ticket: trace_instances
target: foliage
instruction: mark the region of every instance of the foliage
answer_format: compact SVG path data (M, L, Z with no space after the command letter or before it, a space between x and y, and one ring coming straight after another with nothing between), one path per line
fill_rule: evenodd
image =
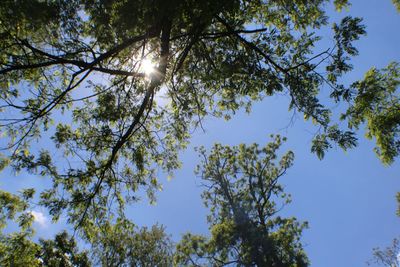
M368 71L365 75L364 79L353 84L352 87L358 91L354 100L354 105L347 110L343 117L348 119L350 128L357 128L361 125L366 124L366 135L368 139L375 138L377 146L375 150L384 163L389 164L393 162L400 152L400 93L399 89L400 83L400 64L393 62L381 71L374 68Z
M283 218L277 215L282 206L290 202L290 196L283 192L283 186L278 183L278 179L283 175L292 164L294 156L292 152L287 152L278 159L278 150L282 143L282 139L277 135L272 142L261 148L256 144L248 146L243 145L231 147L216 144L208 155L204 149L200 147L200 153L203 160L198 169L207 190L202 195L206 205L212 213L207 217L210 224L210 238L189 234L185 235L177 246L175 258L176 263L185 266L223 266L231 264L235 266L308 266L308 260L299 241L303 229L307 223L300 223L294 218Z
M388 247L383 250L382 250L378 248L374 248L373 253L374 258L372 260L368 261L368 265L375 264L379 264L380 266L393 267L398 267L399 265L399 258L400 244L398 239L394 239L392 244Z
M373 249L373 258L367 262L368 265L377 264L381 266L395 267L399 267L400 265L400 241L398 238L394 238L391 245L383 249L377 247ZM397 213L396 211L397 216L400 216L400 193L399 191L396 195L397 202L398 206Z
M172 266L173 243L167 235L166 235L162 226L155 225L150 229L145 227L138 229L128 220L120 221L113 225L108 224L101 227L102 230L97 233L90 241L92 248L92 256L96 263L101 264L101 266L136 266L140 267L161 266Z
M33 220L33 216L27 211L28 205L27 201L31 194L26 190L22 197L0 190L0 231L1 229L0 238L0 266L39 266L39 262L35 255L39 248L39 246L28 239L33 235L33 231L31 227ZM15 221L20 228L19 232L7 234L3 233L5 227L6 227L10 220Z
M39 243L41 248L37 256L40 260L43 266L67 266L86 267L91 266L88 255L86 251L80 252L78 251L77 244L73 237L70 237L65 231L60 233L55 236L54 240L45 240L41 239Z
M399 12L400 12L400 1L398 0L392 0L393 3Z
M120 221L114 225L110 225L107 221L102 227L92 228L92 235L89 241L91 256L88 251L79 251L75 239L64 231L56 235L53 239L47 240L41 239L37 242L32 241L34 234L32 226L33 218L30 208L29 201L33 197L34 190L26 190L20 195L16 195L0 190L0 224L2 232L0 234L0 265L6 267L18 266L37 267L44 266L57 267L61 266L68 267L81 267L92 266L92 262L107 266L171 266L173 249L172 242L165 233L163 227L155 225L151 229L143 228L138 230L128 221ZM9 220L17 221L20 227L19 231L8 233L3 233L4 228L9 224Z
M0 224L2 232L0 234L0 265L5 267L20 266L34 267L45 266L69 266L80 267L91 266L86 252L79 252L75 240L65 232L60 233L55 236L54 240L45 240L41 239L38 243L33 242L32 239L34 232L32 228L33 216L29 209L29 202L34 192L30 189L22 192L20 197L4 191L0 191ZM8 233L3 232L8 220L15 220L20 225L20 231Z
M31 233L31 226L33 218L27 210L29 205L27 201L31 198L34 193L33 189L27 189L22 192L20 196L1 190L0 191L0 229L3 230L6 226L8 220L16 220L24 232Z

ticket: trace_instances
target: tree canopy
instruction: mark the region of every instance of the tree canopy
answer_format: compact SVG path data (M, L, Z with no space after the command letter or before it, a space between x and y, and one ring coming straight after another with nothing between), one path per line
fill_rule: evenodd
M0 169L10 167L16 171L25 171L51 179L51 188L40 193L40 205L46 207L55 220L65 213L71 225L89 240L97 236L96 224L106 226L125 219L124 208L139 199L139 191L144 190L151 200L155 202L155 192L161 188L157 175L159 169L171 174L180 167L179 152L186 148L193 130L202 126L202 120L208 116L231 118L240 108L250 112L252 103L278 93L287 94L291 99L288 109L303 114L306 120L312 120L319 128L310 148L320 159L334 143L346 150L357 145L356 130L365 127L368 138L376 139L376 152L385 164L391 164L400 153L400 103L399 99L400 65L394 61L381 71L373 67L362 80L349 84L343 83L341 77L353 69L350 60L359 53L354 44L366 31L361 18L347 16L332 25L333 44L319 49L319 30L330 25L325 11L331 0L304 1L204 0L127 0L123 1L89 0L3 0L0 6L0 112L1 142ZM347 108L340 117L340 125L326 103L344 103ZM334 0L337 11L350 5L348 0ZM257 194L250 182L241 194ZM301 227L291 222L294 239ZM225 148L216 147L216 152L229 153ZM291 251L296 255L300 248L294 247ZM235 186L244 186L240 179ZM228 223L237 223L235 216ZM233 205L251 205L243 202ZM278 225L288 223L283 219Z
M299 222L294 218L283 218L277 214L285 204L290 203L290 195L286 194L278 181L292 164L294 157L293 152L289 151L279 159L277 154L283 140L278 135L272 142L263 147L255 144L249 146L243 145L232 147L216 144L208 156L204 148L199 148L202 161L198 168L198 172L204 182L205 190L202 197L211 213L208 217L211 235L209 239L191 234L184 235L177 247L175 258L176 262L184 266L205 266L298 266L308 266L308 260L299 241L303 229L308 224Z
M32 241L34 231L32 224L34 217L31 211L29 210L30 206L29 201L32 197L33 191L29 190L23 191L20 195L16 195L0 190L0 230L2 230L0 234L0 265L6 267L21 266L34 267L45 266L86 267L91 266L87 251L80 252L77 246L75 239L66 232L62 232L56 235L53 240L47 240L41 239L36 243ZM16 222L20 227L19 231L8 233L3 233L3 229L10 220Z

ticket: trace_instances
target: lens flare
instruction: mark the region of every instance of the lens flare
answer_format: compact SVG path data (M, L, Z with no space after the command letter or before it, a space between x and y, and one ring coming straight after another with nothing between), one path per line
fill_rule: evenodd
M154 72L155 68L154 64L149 60L147 59L143 59L141 63L141 68L142 72L143 72L148 76L152 74Z

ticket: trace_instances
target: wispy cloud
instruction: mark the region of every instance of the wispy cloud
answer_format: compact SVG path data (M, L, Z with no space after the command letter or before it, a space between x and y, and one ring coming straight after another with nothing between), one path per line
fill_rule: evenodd
M39 224L39 226L44 227L46 227L48 224L48 220L47 218L42 212L38 211L31 211L32 216L33 214L34 220L35 222Z

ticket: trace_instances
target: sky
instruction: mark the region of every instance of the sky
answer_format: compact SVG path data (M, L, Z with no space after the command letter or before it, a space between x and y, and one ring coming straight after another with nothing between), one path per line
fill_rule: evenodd
M311 141L314 134L313 127L299 116L291 124L292 114L287 111L288 97L275 95L255 104L250 115L240 111L229 121L209 117L203 124L206 131L199 129L193 134L189 148L180 154L184 166L176 172L173 179L167 180L166 175L159 173L164 190L158 194L157 205L150 205L145 201L129 208L128 213L135 223L141 226L159 223L165 226L167 231L176 242L184 232L189 232L206 235L208 231L206 220L207 211L203 206L200 196L203 189L200 185L200 179L194 175L193 169L199 161L193 148L202 145L209 149L215 142L230 145L256 142L262 145L270 141L269 134L279 134L289 138L282 150L292 150L295 154L295 164L281 180L286 192L292 195L292 203L282 210L280 216L295 216L301 221L308 221L310 227L303 232L302 241L311 262L311 266L365 266L367 261L372 258L372 248L389 246L392 239L400 236L400 218L395 215L397 207L395 197L396 192L400 191L400 159L388 167L383 166L373 151L374 143L365 139L361 130L359 134L359 147L345 152L336 146L330 150L322 161L310 153ZM333 21L348 15L363 17L368 34L355 44L361 53L352 62L355 71L345 77L349 82L361 78L370 67L382 68L394 60L400 61L400 34L396 34L400 25L400 15L395 10L390 0L356 0L348 12L332 13ZM10 172L2 172L0 176L0 188L13 191L28 184L44 188L48 185L45 179L39 177L25 176L14 177ZM32 213L37 219L36 225L38 236L49 238L64 227L65 221L61 220L57 225L51 223L45 210L35 207ZM323 51L332 46L332 40L328 32L321 32L327 38L318 49Z

